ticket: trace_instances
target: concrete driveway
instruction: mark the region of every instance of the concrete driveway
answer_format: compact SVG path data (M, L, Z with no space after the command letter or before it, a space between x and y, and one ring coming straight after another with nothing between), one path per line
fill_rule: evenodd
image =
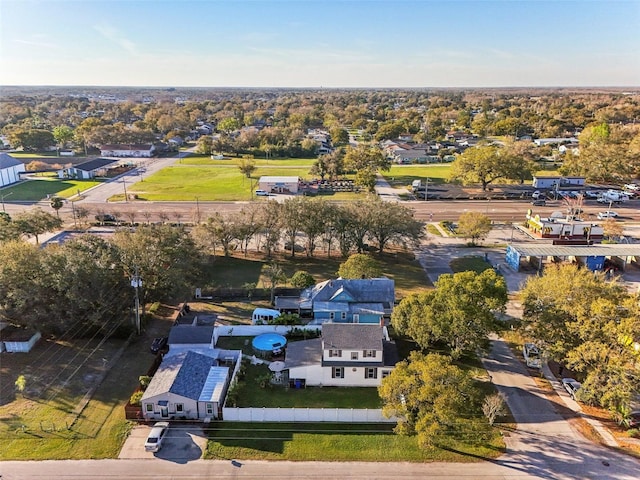
M192 424L172 423L163 442L163 446L159 452L154 453L145 451L144 444L152 426L140 425L135 427L126 440L121 450L118 459L150 459L154 458L180 464L184 464L201 458L206 448L207 438L201 426Z

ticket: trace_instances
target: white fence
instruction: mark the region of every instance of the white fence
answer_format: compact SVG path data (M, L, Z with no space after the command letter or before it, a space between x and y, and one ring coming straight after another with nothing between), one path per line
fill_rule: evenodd
M260 422L320 422L353 423L395 423L397 419L383 417L381 409L351 409L329 408L235 408L223 407L223 417L224 421Z

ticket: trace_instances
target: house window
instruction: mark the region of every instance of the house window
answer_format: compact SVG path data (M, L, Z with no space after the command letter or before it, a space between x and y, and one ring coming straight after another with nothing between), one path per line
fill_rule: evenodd
M153 412L154 408L154 405L151 403L146 403L145 406L147 412Z
M358 360L358 352L352 352L351 355L351 360Z
M341 357L342 355L342 351L338 349L330 349L329 352L329 357Z
M346 320L347 317L347 313L345 312L341 312L341 318L342 320Z
M383 378L383 379L389 376L391 372L388 370L382 370L381 374L381 378Z
M335 312L330 312L329 317L329 318L332 322L335 318Z
M206 409L207 415L212 415L213 413L213 403L206 403Z
M344 367L332 367L332 378L344 378Z
M353 323L359 323L359 314L353 314Z
M376 379L377 377L377 368L365 368L365 379Z
M376 351L374 350L363 350L363 357L368 358L374 358L376 355Z
M181 403L179 403L175 405L176 411L177 413L181 413L184 412L184 405Z

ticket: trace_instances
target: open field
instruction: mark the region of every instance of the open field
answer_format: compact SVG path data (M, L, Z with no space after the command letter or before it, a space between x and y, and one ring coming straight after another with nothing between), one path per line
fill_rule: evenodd
M222 458L303 461L397 461L420 462L446 461L453 462L472 462L495 458L504 453L504 442L497 432L492 441L484 445L475 447L454 439L443 448L432 447L422 448L418 446L416 438L392 434L392 425L346 424L307 424L265 423L255 424L223 422L214 426L209 432L209 442L204 457L208 459L218 459Z
M388 172L383 172L383 174L390 185L397 188L406 187L410 188L413 180L419 179L424 181L428 177L429 183L438 184L446 183L450 172L451 164L428 164L426 165L393 165Z
M238 253L234 256L226 257L220 256L215 259L202 286L204 295L208 288L222 287L235 288L242 288L245 283L253 283L259 288L266 288L268 284L261 270L267 266L267 260L262 256L257 256L250 252L247 258ZM389 253L371 254L381 264L383 275L395 281L396 299L400 299L409 294L432 286L424 270L411 252L393 251ZM331 257L327 257L325 252L319 251L313 258L298 254L293 258L288 254L275 254L272 260L282 268L285 275L288 279L297 271L304 270L310 273L317 283L335 277L340 265L346 259L339 256L337 252L333 252Z
M81 192L93 187L101 183L99 180L72 180L70 179L60 180L56 178L39 178L37 179L24 181L14 185L2 189L1 192L7 201L31 201L36 202L47 198L47 196L56 196L64 198L69 198Z
M272 167L276 168L281 167L307 167L307 172L318 158L284 158L273 159L255 158L253 161L257 167ZM187 157L181 159L177 164L181 165L228 166L237 167L237 162L243 158L239 157L226 157L223 159L213 159L208 155L196 154L192 154Z

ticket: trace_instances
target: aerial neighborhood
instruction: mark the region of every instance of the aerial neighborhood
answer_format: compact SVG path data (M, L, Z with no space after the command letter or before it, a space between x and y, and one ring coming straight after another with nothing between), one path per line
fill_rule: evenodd
M615 448L622 459L640 453L640 240L638 201L640 190L640 92L611 89L406 90L47 87L6 87L2 97L0 172L0 432L7 441L0 460L116 458L161 460L188 450L203 459L433 462L494 461L513 448L513 431L545 431L544 415L554 415L579 431L592 432L584 444ZM188 428L199 429L195 437L180 434Z

